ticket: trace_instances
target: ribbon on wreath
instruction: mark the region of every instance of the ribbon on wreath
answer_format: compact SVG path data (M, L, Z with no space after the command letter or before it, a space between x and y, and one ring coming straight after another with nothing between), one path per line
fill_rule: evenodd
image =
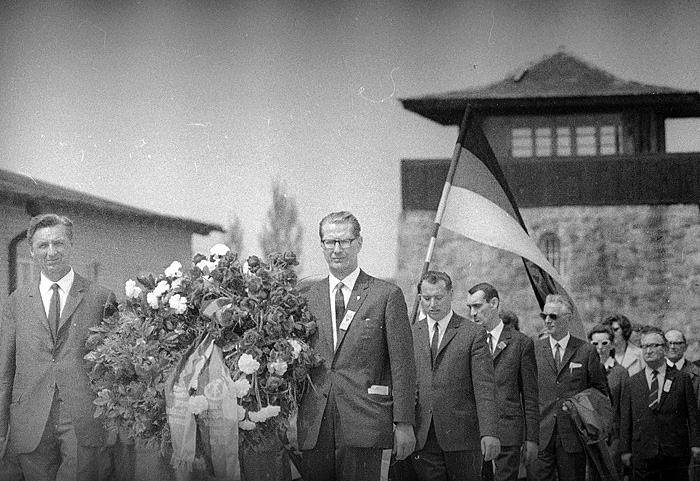
M213 339L208 333L205 338L186 353L177 368L171 374L165 387L166 409L167 418L171 431L171 440L173 451L170 464L177 469L192 470L196 452L197 423L200 422L200 433L207 448L205 453L210 457L216 478L234 481L240 481L239 438L238 427L239 409L238 402L229 370L224 363L221 348L215 344Z

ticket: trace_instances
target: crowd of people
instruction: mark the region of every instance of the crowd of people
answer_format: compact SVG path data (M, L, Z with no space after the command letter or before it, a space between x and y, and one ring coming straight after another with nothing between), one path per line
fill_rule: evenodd
M467 311L462 316L452 309L454 286L448 272L428 271L418 285L422 316L412 324L409 319L404 294L398 286L371 276L358 267L363 242L360 223L350 212L329 213L319 224L321 248L330 273L308 289L306 302L319 327L310 345L325 361L311 373L312 389L307 389L298 406L297 441L301 456L300 472L305 481L356 480L543 480L683 480L700 478L700 430L698 419L700 396L700 368L683 357L688 344L682 332L645 326L634 341L632 323L623 315L610 316L581 340L569 333L575 310L567 295L549 294L540 314L545 329L536 340L520 332L517 315L501 310L499 292L486 281L468 288ZM77 274L70 265L74 224L64 216L45 214L32 218L27 233L31 257L42 271L39 283L16 290L7 300L0 325L0 440L3 462L0 478L30 481L132 479L135 463L118 435L107 441L94 411L93 396L83 364L87 334L116 303L114 294ZM393 451L387 474L386 451Z

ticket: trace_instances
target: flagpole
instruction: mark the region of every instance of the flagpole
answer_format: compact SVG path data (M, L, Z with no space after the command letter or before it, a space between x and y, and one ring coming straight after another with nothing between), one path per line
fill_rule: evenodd
M461 153L462 147L471 113L471 109L469 103L467 103L462 121L458 138L452 156L450 165L437 210L425 259L419 279L419 282L429 270L431 260L436 244L436 240L445 210L447 200ZM420 294L417 292L411 312L411 324L416 323L420 301Z

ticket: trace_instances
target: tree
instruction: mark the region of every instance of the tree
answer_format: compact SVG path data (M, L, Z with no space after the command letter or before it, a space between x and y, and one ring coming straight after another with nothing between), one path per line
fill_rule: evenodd
M229 217L228 227L224 235L223 243L229 247L234 252L238 254L240 259L242 256L244 232L241 221L238 215L234 214Z
M298 259L301 257L303 230L299 220L298 211L294 198L285 192L287 186L278 180L274 180L272 188L272 205L267 212L267 224L263 226L263 230L259 237L259 242L262 252L266 257L273 252L279 252L292 251L296 254Z

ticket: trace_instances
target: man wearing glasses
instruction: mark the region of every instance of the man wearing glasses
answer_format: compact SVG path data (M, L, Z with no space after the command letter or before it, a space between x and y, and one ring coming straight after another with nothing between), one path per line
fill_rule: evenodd
M358 267L358 256L363 244L358 220L349 212L330 213L320 221L319 231L322 250L329 269L329 276L310 287L307 296L309 309L319 327L311 340L311 346L326 362L311 372L312 387L306 390L299 406L298 423L298 438L303 457L303 476L306 481L331 480L380 480L383 450L393 448L397 459L403 459L413 452L415 444L413 426L415 418L416 376L411 328L404 296L399 287L368 275Z
M700 432L698 424L698 410L690 377L685 373L667 365L666 356L668 345L663 333L659 328L651 326L642 331L641 346L646 365L644 369L630 378L630 401L622 405L621 436L620 441L623 462L627 465L632 464L634 480L687 480L689 463L692 457L696 462L700 457Z
M538 456L528 471L528 478L536 481L561 480L586 480L586 456L571 415L563 409L563 403L576 394L589 388L595 388L607 396L608 388L603 368L595 348L585 341L572 336L568 331L574 310L569 298L562 295L548 295L541 315L547 337L536 341L535 352L538 372L539 404L541 418L540 427Z
M684 372L690 376L696 397L700 403L700 368L688 360L684 357L687 347L687 342L683 333L678 330L672 329L666 332L664 336L668 344L667 361L668 365ZM700 404L697 406L700 408Z

